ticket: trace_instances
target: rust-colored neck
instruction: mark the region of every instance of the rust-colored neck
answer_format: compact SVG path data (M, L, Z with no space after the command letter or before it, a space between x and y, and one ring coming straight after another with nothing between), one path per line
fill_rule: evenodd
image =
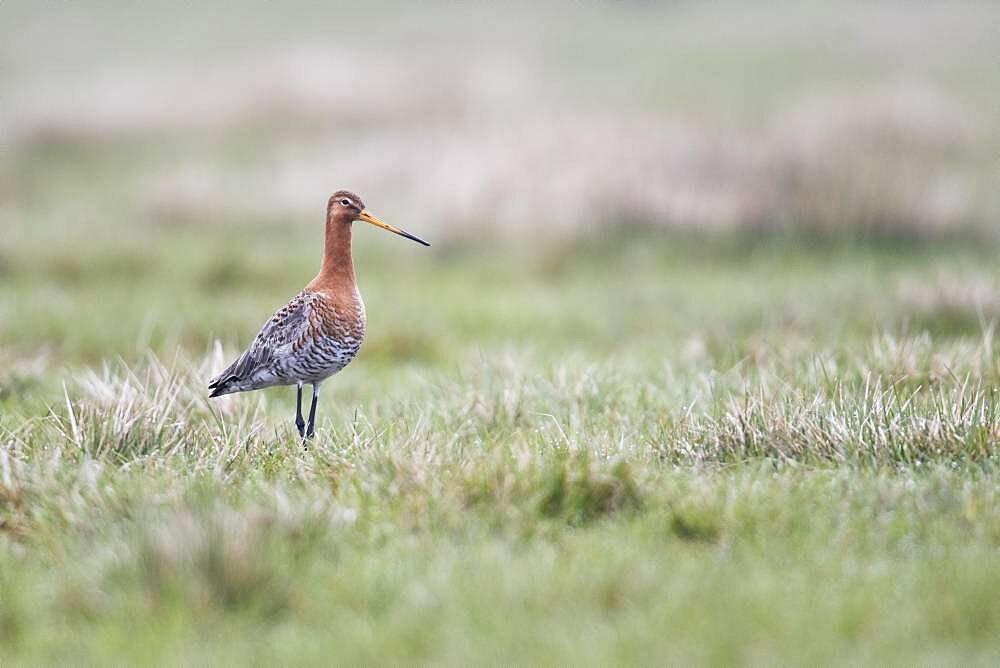
M356 289L355 275L351 251L352 221L341 215L334 215L328 210L326 225L324 253L319 274L306 286L306 291L322 291L334 293L354 293Z

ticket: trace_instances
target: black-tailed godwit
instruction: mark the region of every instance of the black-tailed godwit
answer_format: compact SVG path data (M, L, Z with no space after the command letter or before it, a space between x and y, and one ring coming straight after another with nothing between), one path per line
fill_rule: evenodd
M296 423L300 436L308 438L314 436L316 407L321 383L345 367L357 355L365 333L365 307L357 287L351 251L352 224L356 220L367 222L427 246L427 242L382 221L368 212L358 196L346 190L339 190L330 197L327 208L324 255L319 273L299 294L277 311L261 329L248 349L234 362L209 382L210 397L283 385L297 385ZM313 389L308 421L302 420L302 386L310 383Z

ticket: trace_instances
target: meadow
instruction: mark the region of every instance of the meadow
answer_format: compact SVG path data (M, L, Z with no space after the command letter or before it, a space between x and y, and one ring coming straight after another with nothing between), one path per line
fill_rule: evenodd
M0 158L0 663L431 663L435 664L870 663L995 664L1000 657L1000 461L1000 369L996 157L1000 144L984 111L1000 105L992 6L886 3L865 6L804 3L798 9L624 5L538 10L529 23L511 9L486 18L475 10L340 9L365 31L336 31L344 14L262 5L240 18L206 7L189 16L172 7L0 5L2 147ZM323 387L316 439L304 446L296 436L290 387L208 401L206 382L250 340L266 317L313 276L319 261L324 198L339 186L357 189L373 212L433 242L428 249L357 224L354 257L368 312L368 337L358 359Z

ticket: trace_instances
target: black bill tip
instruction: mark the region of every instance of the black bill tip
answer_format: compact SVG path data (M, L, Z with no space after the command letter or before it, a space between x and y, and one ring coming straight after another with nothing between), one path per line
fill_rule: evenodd
M432 246L430 243L416 236L404 231L400 231L399 234L404 237L414 241L428 247Z

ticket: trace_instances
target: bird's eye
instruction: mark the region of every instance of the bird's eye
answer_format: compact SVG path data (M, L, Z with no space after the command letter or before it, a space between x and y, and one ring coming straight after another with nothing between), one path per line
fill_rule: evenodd
M349 200L345 198L340 200L340 204L345 207L349 207L351 204L350 200Z

